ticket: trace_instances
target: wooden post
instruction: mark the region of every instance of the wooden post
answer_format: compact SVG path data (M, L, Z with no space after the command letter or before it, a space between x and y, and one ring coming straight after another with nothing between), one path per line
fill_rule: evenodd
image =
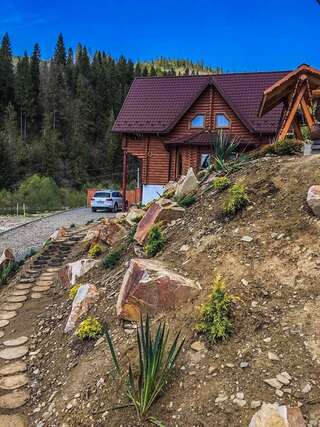
M311 130L311 128L315 123L314 117L312 115L310 111L306 101L304 97L301 100L301 108L303 112L305 118L307 122L307 124L310 130Z
M124 147L123 148L123 170L122 181L123 209L124 213L127 210L126 201L127 181L128 169L128 163L127 159L128 155L127 150L127 146L126 146Z
M282 128L278 137L279 141L284 140L291 126L298 108L306 90L306 85L304 85L300 90L300 91L297 96L285 121L283 124Z

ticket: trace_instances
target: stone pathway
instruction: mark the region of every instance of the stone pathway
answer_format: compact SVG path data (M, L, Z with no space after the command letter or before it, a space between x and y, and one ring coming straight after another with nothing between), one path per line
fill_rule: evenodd
M32 261L32 266L25 270L16 284L8 288L9 294L0 298L0 417L0 426L25 427L29 426L27 416L19 411L29 401L30 395L28 388L29 379L27 372L27 362L29 353L28 342L30 338L18 330L8 331L10 322L15 321L20 315L23 320L24 306L28 301L39 300L48 295L54 283L57 273L63 265L72 247L84 235L79 231L73 235L69 234L64 239L54 242ZM14 332L14 338L7 336Z

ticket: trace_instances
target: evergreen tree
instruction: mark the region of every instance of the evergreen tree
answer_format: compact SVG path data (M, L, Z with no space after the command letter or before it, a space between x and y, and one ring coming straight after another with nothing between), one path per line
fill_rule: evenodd
M66 65L66 51L63 36L61 33L59 33L55 49L53 60L55 64L60 65Z
M8 33L5 33L2 39L0 50L0 124L4 117L4 113L6 108L9 103L14 101L14 77L12 60L12 56L11 45Z

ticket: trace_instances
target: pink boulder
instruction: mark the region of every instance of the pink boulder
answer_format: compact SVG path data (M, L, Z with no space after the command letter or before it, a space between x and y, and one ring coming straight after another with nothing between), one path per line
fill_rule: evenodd
M169 271L163 263L158 261L147 259L131 259L129 267L124 277L116 305L117 317L133 321L138 321L141 314L151 314L165 310L174 308L199 294L200 286L191 280L171 271Z
M5 249L0 257L0 267L5 266L11 262L14 262L15 260L15 258L11 249Z
M88 245L91 246L98 243L104 245L109 246L113 246L118 243L121 239L125 237L127 233L127 231L125 227L119 223L119 220L113 219L105 219L102 223L96 225L90 229L84 239L85 242L88 242Z
M316 217L320 218L320 185L314 185L309 188L307 196L307 203L313 212Z
M300 408L291 408L283 405L279 406L278 404L269 404L263 403L261 409L255 413L250 422L249 427L270 427L274 426L281 427L306 427L306 425L301 412Z
M143 244L150 230L154 224L162 221L167 222L178 219L184 214L185 210L184 208L180 207L175 203L170 200L166 199L162 199L152 204L144 216L138 224L136 232L134 238L138 243Z
M69 317L67 323L63 332L67 333L73 330L78 319L88 312L89 308L93 305L98 298L98 292L96 287L92 284L86 284L80 286L74 299Z
M92 268L97 264L97 261L92 259L83 259L70 263L66 264L60 271L59 269L58 275L60 282L65 286L71 286L75 284L79 278L88 272Z
M63 227L62 227L58 229L53 233L51 235L49 238L50 241L55 241L60 239L66 236L66 229Z

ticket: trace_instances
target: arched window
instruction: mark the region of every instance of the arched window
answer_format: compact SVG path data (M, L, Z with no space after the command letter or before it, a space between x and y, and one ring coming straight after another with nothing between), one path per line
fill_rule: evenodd
M223 113L219 113L215 115L215 128L222 129L231 127L231 122L229 118Z
M205 115L203 114L197 114L191 121L191 128L204 128L205 120Z

